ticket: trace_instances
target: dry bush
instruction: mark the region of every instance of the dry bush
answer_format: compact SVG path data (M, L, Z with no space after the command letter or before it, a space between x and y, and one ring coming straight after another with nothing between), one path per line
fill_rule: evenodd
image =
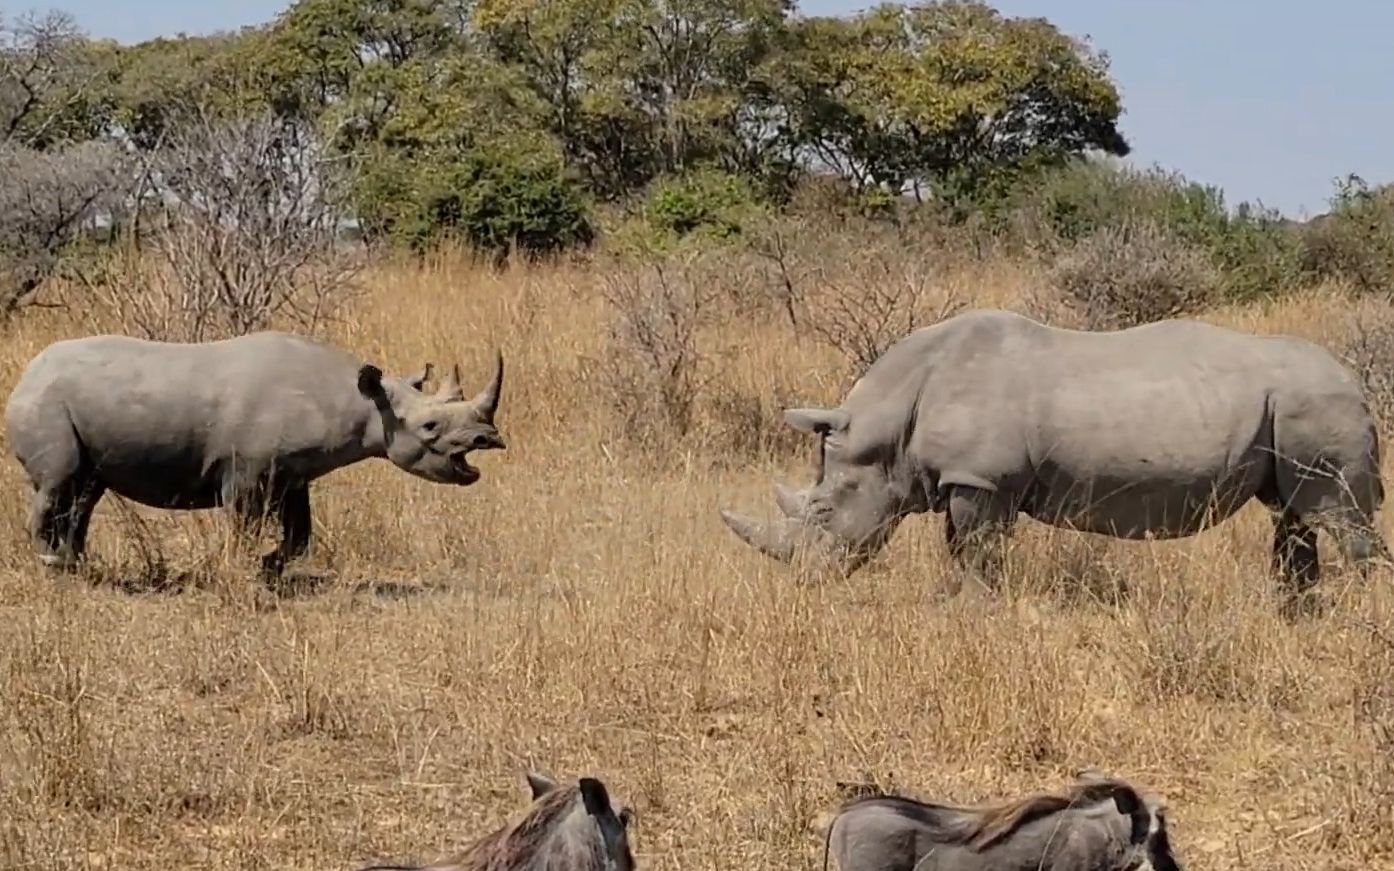
M962 307L962 302L945 284L951 262L941 251L907 246L905 236L893 226L864 221L845 233L829 235L811 219L793 218L780 219L758 233L752 247L765 263L767 295L799 334L811 337L840 353L848 362L854 380L893 344L917 327L941 320Z
M626 439L640 445L656 446L687 435L693 429L693 417L701 387L703 355L698 342L700 331L713 315L714 290L697 276L694 261L699 255L691 253L674 258L654 257L636 266L613 268L603 279L603 294L612 311L607 352L600 365L608 387L609 404Z
M65 251L93 227L94 217L109 217L120 208L130 189L127 161L116 146L94 142L51 151L36 151L20 144L0 142L0 317L11 315L37 301L45 283L61 266Z
M1372 410L1385 428L1394 427L1394 304L1384 300L1365 298L1351 303L1343 319L1344 329L1337 352L1359 377Z
M1103 228L1082 239L1052 265L1046 280L1084 328L1092 329L1116 329L1193 313L1216 301L1221 279L1205 252L1185 243L1154 222L1143 220Z
M344 166L325 152L322 139L309 125L263 116L212 118L199 109L182 118L145 163L148 196L159 204L148 239L156 257L118 260L101 275L87 278L122 319L152 338L192 341L248 333L284 320L305 332L314 332L352 298L361 264L337 239L346 216L348 177Z

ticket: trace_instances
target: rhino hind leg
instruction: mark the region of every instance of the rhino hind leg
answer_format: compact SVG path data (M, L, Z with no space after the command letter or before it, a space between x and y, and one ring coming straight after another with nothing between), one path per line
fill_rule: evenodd
M61 571L73 571L85 557L86 542L92 514L105 489L86 475L80 474L66 479L57 486L36 488L31 506L29 530L44 566Z

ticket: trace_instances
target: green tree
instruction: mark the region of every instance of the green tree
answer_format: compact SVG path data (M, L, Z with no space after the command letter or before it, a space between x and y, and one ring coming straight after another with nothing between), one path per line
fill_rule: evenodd
M337 102L348 97L360 77L370 71L401 68L423 59L443 57L462 45L469 10L462 0L297 0L270 28L268 47L262 61L273 83L273 95L282 113L295 113L305 117L318 117Z
M811 19L794 26L788 49L770 71L771 85L785 106L789 134L811 162L831 167L860 187L878 185L894 190L928 188L934 195L970 196L983 185L999 181L1004 171L1029 171L1093 149L1122 156L1130 149L1116 126L1122 103L1108 75L1107 57L1064 35L1044 19L1012 19L975 0L944 0L911 6L883 5L852 19Z
M89 41L66 13L53 12L41 17L31 15L9 20L0 17L0 142L11 142L42 150L97 139L108 129L112 112L112 86L116 73L116 48L112 44Z
M1313 219L1303 228L1309 268L1319 275L1346 280L1359 292L1394 295L1394 184L1371 186L1360 176L1352 174L1338 180L1329 213Z
M761 156L750 147L761 142L748 109L762 86L755 73L780 36L790 4L782 0L563 0L546 3L480 0L474 19L486 46L500 62L522 69L532 90L549 105L548 125L562 144L568 161L581 171L597 194L614 199L637 192L658 176L712 161L730 170L759 168Z
M121 50L119 58L119 78L114 90L115 106L114 119L137 147L148 150L155 147L181 118L196 110L226 115L248 110L257 111L270 106L269 80L263 60L267 53L265 29L249 28L237 33L225 33L195 37L156 38Z

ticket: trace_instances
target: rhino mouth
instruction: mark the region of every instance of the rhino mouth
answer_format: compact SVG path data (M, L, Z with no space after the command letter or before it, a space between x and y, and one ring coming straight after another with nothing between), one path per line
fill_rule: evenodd
M481 476L481 472L469 463L466 458L468 451L460 451L449 455L448 459L451 467L461 484L468 485L477 481Z

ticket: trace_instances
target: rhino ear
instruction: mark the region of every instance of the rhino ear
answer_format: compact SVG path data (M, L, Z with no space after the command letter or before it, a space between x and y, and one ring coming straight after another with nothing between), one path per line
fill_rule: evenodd
M384 392L382 383L383 373L379 368L371 364L364 364L359 369L357 381L357 388L362 395L369 399L376 400L382 396Z
M844 411L837 409L803 408L790 408L784 412L785 421L791 427L802 432L821 435L845 431L850 422L850 416Z

